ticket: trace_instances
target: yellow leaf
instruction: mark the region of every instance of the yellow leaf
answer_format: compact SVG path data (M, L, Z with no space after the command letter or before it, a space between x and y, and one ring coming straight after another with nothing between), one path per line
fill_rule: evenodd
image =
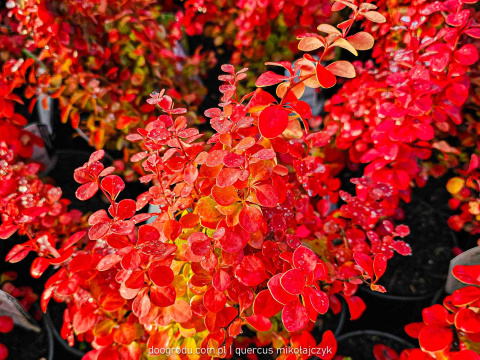
M454 177L449 180L446 185L448 192L454 195L459 193L463 188L465 184L465 180L459 177Z
M349 51L355 55L358 56L358 52L356 50L348 41L343 38L339 38L333 42L332 46L337 46L345 49Z

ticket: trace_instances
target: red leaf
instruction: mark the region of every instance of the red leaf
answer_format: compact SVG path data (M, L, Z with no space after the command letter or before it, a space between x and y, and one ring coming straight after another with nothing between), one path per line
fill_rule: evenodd
M263 110L260 114L258 122L258 126L261 134L267 138L273 138L283 133L283 131L287 128L288 124L288 113L284 108L277 106L269 106Z
M26 257L31 250L27 248L26 249L23 245L17 244L12 247L12 248L6 256L5 262L6 261L11 263L15 263L20 261Z
M273 298L278 302L284 305L293 301L298 297L289 293L285 291L283 287L281 286L280 281L282 274L275 274L268 282L268 287Z
M281 276L280 282L281 286L289 293L295 295L302 293L305 286L305 281L306 281L304 273L299 269L290 269Z
M119 219L122 220L133 217L135 215L136 211L136 204L134 200L129 199L126 199L122 200L118 203L115 216Z
M260 88L255 91L246 108L246 112L249 113L257 112L262 110L269 105L275 102L276 101L274 97L266 91L265 91Z
M374 265L372 259L367 255L359 252L355 252L353 256L355 261L362 270L365 271L371 280L374 281Z
M150 299L148 295L148 288L143 288L137 295L132 303L132 310L135 315L139 318L141 318L147 315L151 308L151 303Z
M445 326L447 323L448 312L444 306L437 304L424 309L423 308L422 315L423 319L426 325L438 325Z
M277 84L285 80L289 79L288 77L280 75L277 74L272 71L268 71L260 75L255 84L258 87L268 86Z
M472 65L478 61L479 57L478 52L474 45L470 44L468 44L463 46L458 50L454 52L454 59L458 62L463 65L468 65L466 66Z
M230 275L225 271L221 269L219 269L215 274L212 279L212 284L215 289L221 292L223 292L227 290L230 285L231 281Z
M236 188L233 186L228 186L224 188L214 185L212 189L212 197L219 205L223 206L227 206L232 204L236 201L239 201L240 199L238 196Z
M374 264L373 264L375 276L376 276L376 281L385 273L387 266L387 259L385 255L381 254L377 254L374 259Z
M222 65L221 66L221 70L227 73L231 74L235 74L235 69L233 65L229 64L224 64Z
M467 101L469 94L469 90L465 85L458 83L452 83L451 85L447 87L446 92L447 97L450 102L454 105L457 106L461 106ZM431 130L432 134L432 135L429 139L425 139L421 138L423 140L429 140L433 138L433 129Z
M163 231L166 238L172 241L174 241L181 235L182 231L182 227L178 221L169 219L164 224Z
M119 349L117 346L110 345L101 349L98 354L96 358L96 360L120 360Z
M105 155L105 151L102 149L101 149L94 152L90 155L88 163L93 163L93 162L101 160Z
M108 223L102 222L104 223L100 223L96 224L90 228L88 234L90 239L93 240L97 240L103 237L103 236L107 234L110 229L110 224Z
M150 298L152 303L157 306L162 307L166 307L171 305L175 303L176 295L175 288L172 286L161 287L153 286L150 290Z
M265 270L265 267L262 261L256 257L252 255L248 255L243 258L241 262L235 269L234 273L236 278L243 284L247 286L254 286L258 285L264 281L268 276Z
M192 310L190 306L185 300L181 299L177 299L173 305L168 308L168 311L170 315L173 320L179 323L184 323L190 321L192 317Z
M474 285L480 285L480 265L458 265L454 267L452 273L456 279L464 283Z
M382 23L386 22L386 18L380 13L375 11L370 11L363 13L363 16L369 20L376 23Z
M59 257L48 259L49 263L52 265L59 265L70 259L70 258L73 254L75 251L75 249L73 248L68 248L70 249L66 249Z
M452 295L452 303L457 306L463 306L469 304L470 304L475 301L480 300L480 288L479 288L475 286L468 286L454 291Z
M373 353L376 360L396 360L398 359L398 355L396 351L382 344L375 344L373 348Z
M249 237L243 237L238 233L233 231L228 228L224 228L224 234L219 240L221 248L225 251L229 253L236 253L243 249L246 245L248 243Z
M480 321L476 313L472 310L468 308L460 308L455 317L455 325L458 330L463 331L467 333L480 333Z
M110 229L113 233L121 235L127 235L131 234L134 230L135 229L135 225L134 221L130 220L124 221L120 220L113 223L110 227Z
M359 318L365 310L366 306L364 302L360 297L356 296L346 296L345 299L349 308L350 314L351 315L350 320L355 320Z
M0 333L7 333L13 330L14 324L13 319L8 316L0 316Z
M198 176L198 169L194 164L190 163L188 163L185 168L184 173L184 178L185 182L189 184L193 184L197 178Z
M174 279L174 274L172 270L169 266L157 266L152 269L149 270L149 275L152 282L156 285L160 287L171 285Z
M62 249L66 250L68 248L75 245L76 243L86 235L86 231L79 231L70 236L67 241L63 244Z
M300 330L304 328L308 324L309 320L308 310L302 305L298 299L287 304L286 304L282 312L282 321L286 330L292 332Z
M274 207L277 205L278 201L278 193L276 189L271 185L267 184L263 184L255 187L256 194L258 202L263 206L270 207Z
M110 222L110 220L111 220L106 211L102 209L102 210L95 211L93 214L88 217L88 225L96 225L100 223Z
M216 183L220 188L224 188L230 186L232 186L238 179L241 173L241 169L231 168L223 168L218 175L216 179Z
M115 199L119 193L120 192L125 188L125 185L123 181L119 176L115 175L111 175L102 179L101 184L102 189L108 193L112 199Z
M245 203L239 215L239 220L240 224L244 229L250 233L254 233L260 229L262 225L263 221L263 217L261 212L258 208L248 205Z
M87 200L91 198L95 195L98 190L98 184L94 182L88 182L88 183L81 185L77 190L75 194L78 199L83 201Z
M310 119L312 116L312 110L310 106L307 102L303 101L295 101L290 104L290 105L295 112L305 119Z
M412 254L412 251L410 245L403 241L395 241L394 243L390 245L395 251L401 255L407 256Z
M411 337L416 338L418 338L419 334L421 330L425 325L423 322L414 322L416 323L411 323L406 325L404 328L405 332Z
M409 235L410 231L408 226L404 225L398 225L395 229L395 234L396 236L405 237Z
M14 224L2 224L0 227L0 239L7 239L15 233L18 228L18 226Z
M225 166L232 167L237 167L241 166L244 162L244 156L239 155L235 153L229 153L223 158L223 162Z
M307 275L315 270L317 265L317 257L314 252L310 249L304 246L300 246L294 251L292 261L293 259L293 265L297 268L303 270Z
M30 272L33 278L39 278L49 266L50 262L44 258L43 257L39 257L33 260L31 267Z
M419 338L419 342L421 347L424 351L433 352L441 351L449 347L453 339L453 335L451 329L440 326L434 325L426 326L420 331Z
M304 295L308 298L312 306L317 312L321 314L325 314L328 311L329 307L329 298L324 292L320 291L313 287L305 287Z
M148 242L155 241L159 239L160 238L160 234L158 230L154 227L150 225L142 225L144 226L140 226L138 233L138 245Z
M455 355L449 358L452 360L480 360L480 355L476 352L472 350L464 349L456 353L450 353ZM424 359L419 359L422 360Z
M330 329L323 334L321 343L316 348L320 350L317 352L317 356L324 360L328 360L332 359L335 355L337 351L337 342L333 333ZM331 351L325 351L325 349L331 349Z
M9 353L8 349L4 344L0 343L0 360L4 360L8 358Z
M251 315L253 316L246 317L245 320L253 327L258 331L267 331L271 329L271 321L266 317L262 315Z
M73 327L77 333L84 333L92 329L96 322L97 315L88 308L85 307L80 309L73 317Z
M119 255L115 254L108 254L101 259L97 265L96 269L100 271L104 271L108 270L117 264L121 261L121 257Z
M253 306L253 310L255 314L259 314L263 315L268 318L276 315L279 311L283 309L283 305L275 300L268 289L267 289L258 293L255 299Z
M141 263L141 259L136 249L132 249L124 256L123 257L121 263L122 267L126 270L132 270L130 271L136 270L140 267Z
M222 292L217 291L215 288L212 287L206 291L204 295L204 304L208 311L215 313L217 313L221 311L225 306L227 299L226 295Z
M336 79L335 75L318 62L316 66L316 73L317 79L320 85L324 88L328 88L333 87L336 83Z

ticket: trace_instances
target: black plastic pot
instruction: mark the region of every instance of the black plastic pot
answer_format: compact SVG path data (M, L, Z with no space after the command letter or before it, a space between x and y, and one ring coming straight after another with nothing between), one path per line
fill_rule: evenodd
M382 344L391 348L399 353L403 350L411 348L415 348L415 346L409 342L397 336L385 332L374 330L360 330L344 334L337 338L338 349L337 350L337 355L353 357L356 360L369 360L373 358L373 346L377 344Z
M27 330L16 325L12 331L2 336L1 342L5 344L9 350L9 354L8 359L37 360L41 355L48 360L54 360L54 343L53 336L44 315L39 323L42 330L40 333L36 333L31 330ZM40 307L36 304L34 304L34 309L40 312ZM46 348L46 355L45 352L45 346Z
M330 310L324 315L320 315L318 318L314 328L312 331L312 335L319 341L322 337L325 331L330 330L337 336L341 333L344 327L347 315L347 305L342 300L342 307L340 312L338 315L334 315ZM329 324L325 319L326 316L330 316L333 320L333 324L331 323ZM335 325L335 319L338 319L338 321Z
M49 312L47 307L47 311L44 315L45 322L48 329L52 337L52 345L53 343L53 337L57 343L70 355L71 355L76 358L82 358L85 354L85 352L69 346L67 342L61 336L58 329L57 329L53 323Z
M442 304L443 302L443 300L447 295L445 291L444 287L443 287L437 291L432 299L431 305Z
M54 358L54 338L53 333L48 325L45 313L43 316L43 320L45 325L44 327L46 330L48 345L49 350L47 360L53 360ZM35 308L39 311L41 311L39 306L35 303Z

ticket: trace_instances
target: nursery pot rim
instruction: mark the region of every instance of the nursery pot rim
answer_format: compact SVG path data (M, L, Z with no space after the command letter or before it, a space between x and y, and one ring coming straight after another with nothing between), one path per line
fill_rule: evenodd
M387 300L403 302L413 302L427 300L433 297L441 290L445 287L442 285L440 289L435 289L423 295L413 295L409 296L405 295L393 295L386 293L382 293L370 290L369 288L359 287L359 291L365 294L371 295L380 299Z
M350 332L342 335L337 338L337 343L350 338L363 335L374 336L381 336L400 343L408 348L415 348L415 346L410 342L404 339L390 333L382 331L376 330L355 330L357 331Z
M52 338L52 346L53 344L53 338L67 351L73 355L77 357L82 358L86 353L80 350L74 348L68 345L68 344L60 335L60 334L55 327L51 319L49 312L48 307L44 315L45 321L46 324L49 329L50 333L50 337ZM53 359L48 359L51 360Z
M442 294L444 296L448 295L447 294L445 290L445 288L444 286L438 290L435 294L432 299L431 306L438 304L440 304L439 300L442 298ZM442 302L443 304L443 301Z
M346 303L342 300L341 299L342 305L341 310L339 314L339 321L335 330L334 331L334 335L337 336L341 333L345 324L346 318Z
M48 320L46 314L42 314L43 324L43 328L45 329L47 337L48 347L47 360L53 360L54 356L54 338L52 333L52 329L50 328ZM34 304L34 308L42 313L39 305L38 304Z

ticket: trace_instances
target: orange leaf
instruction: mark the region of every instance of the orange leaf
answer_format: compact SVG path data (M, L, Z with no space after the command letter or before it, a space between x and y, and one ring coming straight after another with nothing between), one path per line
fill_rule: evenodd
M351 63L347 61L342 60L332 63L325 68L335 75L338 76L346 78L354 78L356 75L355 69Z

